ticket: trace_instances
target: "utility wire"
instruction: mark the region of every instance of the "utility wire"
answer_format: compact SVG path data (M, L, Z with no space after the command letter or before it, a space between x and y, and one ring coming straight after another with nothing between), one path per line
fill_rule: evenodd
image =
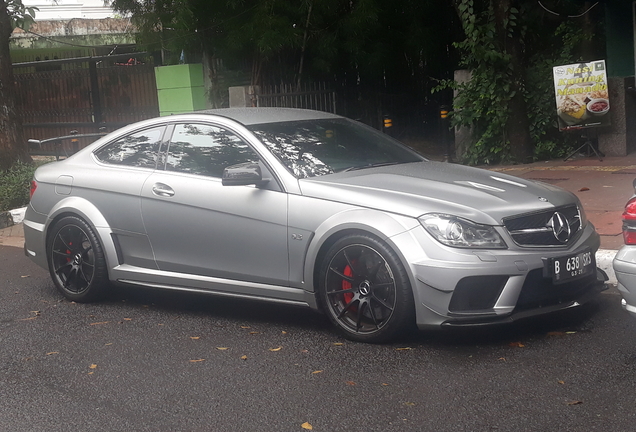
M566 15L567 18L576 18L581 17L585 15L589 12L596 6L600 3L598 2L597 2L589 8L584 12L580 14L576 15ZM562 14L553 11L544 6L540 0L538 2L538 3L543 9L549 13L550 13L557 16L562 16Z

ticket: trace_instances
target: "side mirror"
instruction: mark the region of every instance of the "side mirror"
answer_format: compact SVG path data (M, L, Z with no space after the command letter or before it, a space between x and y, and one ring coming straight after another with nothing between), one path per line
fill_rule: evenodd
M248 162L227 167L223 170L222 183L225 186L234 186L255 185L259 186L265 184L270 180L267 179L263 179L260 164L252 162Z

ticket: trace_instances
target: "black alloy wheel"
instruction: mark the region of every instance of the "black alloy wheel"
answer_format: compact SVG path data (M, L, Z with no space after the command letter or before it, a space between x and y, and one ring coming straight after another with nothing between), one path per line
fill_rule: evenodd
M410 324L414 323L414 312L413 297L406 272L394 252L382 242L372 237L364 235L351 235L338 240L327 252L320 275L320 290L319 299L329 318L347 338L358 341L377 343L385 342L393 338Z
M108 281L104 256L99 240L90 226L80 218L73 216L68 216L63 218L53 226L48 248L49 270L56 288L69 300L80 302L88 302L100 299L105 295Z

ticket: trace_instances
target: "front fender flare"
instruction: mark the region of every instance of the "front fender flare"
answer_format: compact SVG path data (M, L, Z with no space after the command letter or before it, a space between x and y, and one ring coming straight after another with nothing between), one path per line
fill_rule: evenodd
M304 289L310 292L315 292L314 281L314 276L319 256L326 243L335 236L342 235L347 232L356 231L365 232L377 237L388 244L400 258L406 270L410 275L410 269L400 249L392 240L393 237L410 230L419 225L417 220L409 217L368 209L352 209L340 212L325 220L315 231L307 250L304 268L304 278L305 284Z

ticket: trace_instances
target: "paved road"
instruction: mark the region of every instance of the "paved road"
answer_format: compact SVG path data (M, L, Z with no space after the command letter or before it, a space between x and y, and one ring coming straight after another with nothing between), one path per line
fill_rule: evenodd
M18 248L0 247L0 431L302 431L310 425L316 431L629 431L636 425L636 321L619 308L619 295L614 288L602 294L594 306L559 319L541 320L506 330L412 335L398 343L380 346L350 343L333 333L325 318L308 310L196 296L178 296L142 291L117 291L110 301L93 305L74 304L62 299L54 290L47 273L27 260Z

